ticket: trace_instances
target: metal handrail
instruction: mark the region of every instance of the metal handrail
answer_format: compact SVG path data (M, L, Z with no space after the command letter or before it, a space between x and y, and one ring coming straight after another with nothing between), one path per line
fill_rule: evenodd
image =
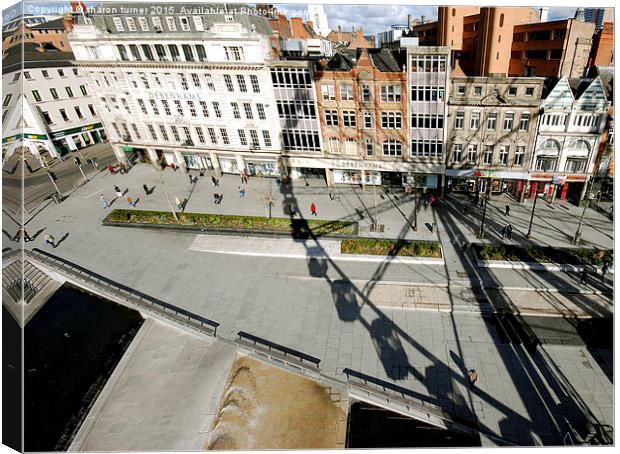
M116 282L95 272L92 272L81 266L37 248L33 248L29 253L44 261L50 261L75 274L81 277L86 277L107 288L116 289L117 293L123 292L130 298L136 300L138 304L147 304L153 307L158 307L163 313L173 312L175 316L181 316L186 317L188 322L194 322L202 326L208 325L213 331L213 335L216 336L218 328L221 324L158 299L122 284Z
M302 363L305 361L310 363L318 368L321 360L317 358L307 354L281 345L246 332L240 331L237 334L239 338L247 340L253 343L254 345L259 344L266 346L269 351L273 349L277 350L286 356L291 355L299 358Z

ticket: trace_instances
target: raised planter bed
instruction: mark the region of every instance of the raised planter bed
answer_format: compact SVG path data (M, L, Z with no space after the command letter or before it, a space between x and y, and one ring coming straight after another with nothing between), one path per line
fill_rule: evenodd
M479 267L488 268L500 268L557 271L581 271L585 268L595 271L603 266L605 262L613 263L613 251L609 250L591 249L580 248L570 249L531 246L495 245L474 245Z
M402 257L415 257L434 258L441 259L443 256L440 243L436 242L424 241L390 240L382 239L359 238L355 239L345 239L341 241L341 253L346 254L372 255Z
M201 213L177 213L179 220L175 220L171 212L116 209L109 213L102 223L108 226L121 226L166 229L201 232L209 232L229 234L252 234L270 236L292 237L301 239L309 238L311 233L317 237L321 236L339 238L347 238L356 237L359 229L357 221L337 221L310 219L270 218L255 216L244 216Z

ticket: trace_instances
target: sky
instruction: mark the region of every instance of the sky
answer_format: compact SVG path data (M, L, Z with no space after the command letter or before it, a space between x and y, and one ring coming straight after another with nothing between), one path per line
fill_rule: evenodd
M406 24L408 13L417 18L423 15L430 20L437 19L437 6L433 5L426 6L420 5L415 6L401 5L363 5L341 4L325 4L324 8L327 15L329 26L335 30L339 24L343 30L350 31L353 26L357 29L362 28L365 34L372 34L389 29L392 24ZM306 13L307 5L302 3L292 4L274 4L289 17L303 17L307 20ZM549 20L573 17L576 7L550 7ZM66 6L70 2L50 1L25 1L25 5L33 5L51 7ZM8 7L3 13L3 20L8 19L7 14ZM98 1L86 1L88 5L98 4ZM3 1L3 7L8 3ZM153 0L152 4L158 1ZM389 0L384 0L387 4Z

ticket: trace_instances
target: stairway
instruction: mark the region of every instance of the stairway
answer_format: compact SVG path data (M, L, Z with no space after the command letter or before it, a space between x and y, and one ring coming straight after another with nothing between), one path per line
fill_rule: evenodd
M16 260L7 266L2 270L2 282L3 288L15 302L20 302L29 303L39 291L47 285L52 279L39 269L27 261ZM23 266L23 280L22 277L22 264ZM23 295L22 292L22 281L23 283Z

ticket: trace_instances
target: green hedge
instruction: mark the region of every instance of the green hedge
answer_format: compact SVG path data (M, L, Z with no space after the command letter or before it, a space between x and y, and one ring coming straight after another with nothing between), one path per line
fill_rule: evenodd
M385 256L398 256L427 257L442 258L441 249L439 243L433 242L424 242L400 240L361 239L346 239L341 242L341 253L350 254L380 255Z
M522 247L510 245L487 245L477 245L476 249L480 258L484 260L518 261L522 262L551 263L579 265L591 265L602 266L606 261L613 262L613 251L609 250L591 249L560 249L548 247L540 247L534 246Z
M161 211L115 209L108 214L107 221L113 222L176 225L192 226L209 228L251 230L264 230L284 232L293 232L290 218L270 218L255 216L244 216L201 213L177 213L179 220L175 220L171 212ZM352 221L335 221L311 219L306 223L315 235L335 234L352 235L357 234L357 223ZM296 219L296 223L304 222Z

